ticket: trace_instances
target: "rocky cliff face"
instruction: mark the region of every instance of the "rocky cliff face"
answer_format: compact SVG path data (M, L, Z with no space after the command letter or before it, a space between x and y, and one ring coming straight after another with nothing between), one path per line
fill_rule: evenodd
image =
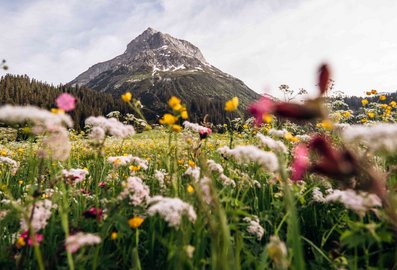
M145 107L145 112L150 119L155 119L167 109L166 102L171 95L179 96L187 105L194 120L198 120L203 117L205 113L209 113L210 119L215 122L220 122L224 119L223 104L225 100L238 95L243 107L260 96L250 89L241 81L221 71L208 63L198 48L187 41L178 39L150 28L149 28L129 43L124 53L108 61L96 64L73 80L70 84L89 87L101 92L108 92L116 96L126 91L130 91L139 98Z

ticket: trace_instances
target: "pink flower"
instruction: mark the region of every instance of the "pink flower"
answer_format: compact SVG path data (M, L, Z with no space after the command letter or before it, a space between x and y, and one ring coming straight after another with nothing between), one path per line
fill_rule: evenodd
M249 106L248 111L256 118L255 123L256 126L260 125L263 121L263 117L264 115L272 113L274 109L274 103L270 98L263 96L258 101L254 103Z
M21 235L21 237L25 239L25 241L27 240L29 246L32 246L33 245L33 241L29 235L29 233L27 229L26 231L24 231ZM43 235L41 234L36 233L35 235L37 243L40 244L43 240Z
M303 144L299 144L293 149L294 155L293 153L294 158L292 164L292 173L291 180L295 182L301 180L306 172L310 164L309 163L309 152L307 147Z
M204 139L208 137L212 132L213 131L209 128L202 128L204 129L200 129L199 133L200 139Z
M71 95L67 93L63 93L56 99L56 103L58 107L66 112L71 111L74 109L75 109L76 102L76 98Z

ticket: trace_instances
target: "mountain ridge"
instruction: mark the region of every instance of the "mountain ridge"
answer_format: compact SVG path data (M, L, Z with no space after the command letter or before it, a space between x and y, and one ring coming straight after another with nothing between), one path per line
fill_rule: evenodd
M241 108L244 110L247 105L261 96L253 91L240 80L222 71L208 63L198 47L186 40L178 39L149 27L145 31L128 43L127 47L124 53L104 62L97 63L71 81L69 85L85 86L100 92L107 92L117 97L126 91L131 91L135 97L139 98L145 107L145 113L151 121L157 119L161 114L167 111L167 100L172 96L178 96L185 102L194 120L201 120L209 110L213 113L208 118L214 122L223 122L226 116L223 107L226 100L236 96L240 99Z

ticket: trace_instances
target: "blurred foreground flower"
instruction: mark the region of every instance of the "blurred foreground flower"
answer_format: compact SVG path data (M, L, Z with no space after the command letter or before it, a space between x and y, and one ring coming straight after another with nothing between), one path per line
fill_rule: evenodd
M135 229L141 226L141 225L144 221L145 220L141 217L137 216L135 217L134 217L128 220L128 223L131 228Z
M58 108L61 109L66 112L74 110L76 105L76 98L71 95L67 93L63 93L56 99L56 103Z
M233 98L227 101L226 100L225 107L225 111L228 111L229 112L237 110L239 104L239 100L238 97L233 97Z

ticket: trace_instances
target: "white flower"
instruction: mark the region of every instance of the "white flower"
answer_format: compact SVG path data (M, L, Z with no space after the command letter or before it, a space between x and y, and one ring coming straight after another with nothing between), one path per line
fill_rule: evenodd
M98 144L103 142L106 136L105 130L102 127L96 126L94 127L93 127L88 135L88 138L94 142L94 143Z
M123 182L124 189L119 195L119 199L124 199L128 197L130 201L130 203L134 205L134 206L141 205L149 201L150 197L150 191L149 187L145 184L143 182L139 177L129 177L126 182Z
M376 207L381 207L382 203L380 199L377 195L364 192L357 192L348 188L347 190L335 190L325 197L325 202L339 202L345 205L346 208L353 210L359 214L359 215L363 215L367 211L372 209Z
M200 176L200 167L196 166L194 168L189 166L187 170L185 171L184 175L188 175L192 177L196 182L199 180Z
M35 125L45 126L47 128L53 126L58 126L65 125L69 127L73 127L73 122L70 116L66 114L54 114L46 110L33 106L20 106L6 105L0 107L0 121L4 123L18 123L31 122Z
M243 220L249 224L247 228L247 231L251 234L256 236L258 240L261 240L263 236L264 232L264 228L260 225L258 217L254 216L252 218L246 217Z
M280 130L274 129L270 129L268 132L269 135L276 137L284 138L289 132L285 129Z
M285 146L283 142L272 139L271 137L265 136L263 134L259 133L258 132L257 136L260 140L261 144L266 147L277 152L284 153L286 154L288 151L287 147Z
M322 202L326 202L326 201L323 194L320 189L321 188L316 187L314 189L313 187L312 196L314 201L324 203Z
M363 144L373 151L385 151L391 153L395 152L397 149L397 124L380 123L375 125L354 125L346 127L342 130L342 136L343 140L347 143L358 142Z
M97 235L88 233L79 232L75 234L68 237L65 242L65 246L67 251L71 253L75 253L77 251L83 246L99 244L101 242L101 238Z
M277 157L274 153L270 152L263 151L256 147L251 145L246 146L238 146L233 149L231 149L226 146L219 148L217 151L224 155L232 157L237 161L241 163L254 162L260 165L265 169L270 170L268 171L275 172L278 168L278 161Z
M56 205L53 205L51 201L46 199L41 201L37 201L34 205L34 209L32 218L31 216L33 205L29 206L27 210L27 214L31 224L31 228L36 232L46 227L48 219L51 217L51 209L56 207ZM22 219L21 217L20 223L21 229L25 231L29 229L27 221L24 216Z
M204 201L208 204L210 204L211 203L213 199L212 200L211 189L211 179L210 179L207 177L203 177L200 181L199 183L202 193Z
M185 129L195 131L193 132L203 133L208 132L209 129L206 127L200 125L196 123L190 123L189 121L185 121L184 120L183 125L185 128Z
M146 160L140 159L142 158L131 156L133 155L129 155L127 156L114 156L108 157L107 161L112 164L114 168L118 168L119 166L123 166L134 163L135 164L139 165L142 169L147 170L148 168L148 161Z
M102 116L94 117L92 116L88 118L85 121L86 126L93 128L96 127L102 128L105 134L111 135L120 138L125 138L129 136L131 136L135 134L135 132L134 128L130 125L125 125L117 120L116 118L112 118L108 119Z
M155 171L154 175L156 179L157 179L159 183L160 189L163 189L164 187L164 179L167 174L167 172L163 169L159 169L161 170L155 170Z
M15 175L19 167L19 163L12 159L7 157L0 156L0 163L6 164L7 165L11 167L11 175Z
M70 183L76 184L82 182L86 177L89 173L88 170L84 169L71 169L69 170L63 169L62 172L63 177L68 180L69 180Z
M71 145L69 141L68 131L62 126L54 126L50 131L48 135L44 137L42 142L42 146L38 153L40 157L46 158L50 158L54 160L64 161L68 159L71 149Z
M178 229L181 223L183 214L187 217L190 221L194 223L197 217L196 213L191 205L183 201L178 198L172 198L160 196L153 196L149 201L149 207L147 211L148 215L151 216L158 214L167 222L169 226Z
M207 162L208 168L210 171L220 173L218 174L222 174L224 171L224 170L221 165L217 163L213 160L208 160Z
M267 245L266 248L269 256L272 260L276 266L277 269L287 269L288 265L288 251L286 246L284 242L280 240L278 236L274 235L270 237L270 241Z

